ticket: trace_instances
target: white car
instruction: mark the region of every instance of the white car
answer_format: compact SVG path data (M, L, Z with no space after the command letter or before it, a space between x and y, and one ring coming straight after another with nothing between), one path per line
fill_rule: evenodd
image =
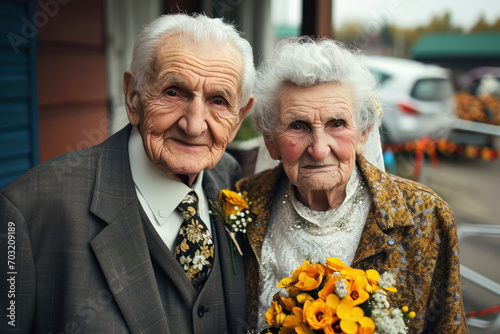
M382 129L381 134L383 143L402 143L415 140L427 136L437 138L446 137L450 132L455 119L454 106L454 91L449 71L441 67L401 58L378 56L368 56L367 65L378 82L377 91L384 113L382 120Z

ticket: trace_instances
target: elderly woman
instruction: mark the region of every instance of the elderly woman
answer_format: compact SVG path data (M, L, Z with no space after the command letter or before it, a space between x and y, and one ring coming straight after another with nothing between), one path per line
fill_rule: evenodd
M418 315L409 323L410 333L456 333L467 332L461 294L458 249L455 220L450 207L430 189L420 184L384 173L378 136L370 136L370 132L378 132L381 114L373 94L376 82L362 62L362 56L329 39L293 38L279 43L270 59L261 66L256 90L255 124L262 134L271 157L281 162L277 167L239 181L236 189L248 193L256 218L247 231L250 246L246 253L248 313L259 322L250 324L260 329L267 326L264 316L277 289L278 282L306 260L324 261L327 257L337 257L347 265L363 270L372 269L393 274L398 292L388 295L392 306L408 306Z

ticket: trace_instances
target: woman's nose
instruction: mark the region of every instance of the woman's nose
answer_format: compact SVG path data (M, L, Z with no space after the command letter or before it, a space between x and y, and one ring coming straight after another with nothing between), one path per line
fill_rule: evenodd
M309 154L313 159L317 161L321 161L325 159L329 155L331 150L330 143L331 138L322 131L318 131L311 136L311 141L309 145L307 150Z

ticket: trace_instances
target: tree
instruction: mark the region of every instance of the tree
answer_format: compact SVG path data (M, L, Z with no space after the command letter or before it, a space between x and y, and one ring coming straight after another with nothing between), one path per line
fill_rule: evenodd
M500 17L492 26L493 31L498 32L500 31Z
M470 30L470 32L487 32L491 31L491 27L490 26L486 21L483 14L481 16L475 24Z
M433 17L430 22L426 28L426 30L430 31L439 32L446 32L454 29L451 24L451 15L448 11L441 16L438 15Z
M492 23L491 25L487 23L484 17L484 15L482 15L470 30L471 33L486 32L500 32L500 19L497 19L496 22Z

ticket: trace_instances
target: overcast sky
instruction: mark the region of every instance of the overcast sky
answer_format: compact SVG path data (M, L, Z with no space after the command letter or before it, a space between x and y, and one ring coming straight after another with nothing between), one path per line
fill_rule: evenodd
M427 24L434 15L441 15L448 10L451 14L452 23L468 29L483 15L488 22L492 23L500 17L500 0L334 0L333 19L336 27L349 20L356 20L363 22L382 20L408 27ZM272 16L273 22L280 24L286 23L291 24L300 24L301 0L272 0Z

